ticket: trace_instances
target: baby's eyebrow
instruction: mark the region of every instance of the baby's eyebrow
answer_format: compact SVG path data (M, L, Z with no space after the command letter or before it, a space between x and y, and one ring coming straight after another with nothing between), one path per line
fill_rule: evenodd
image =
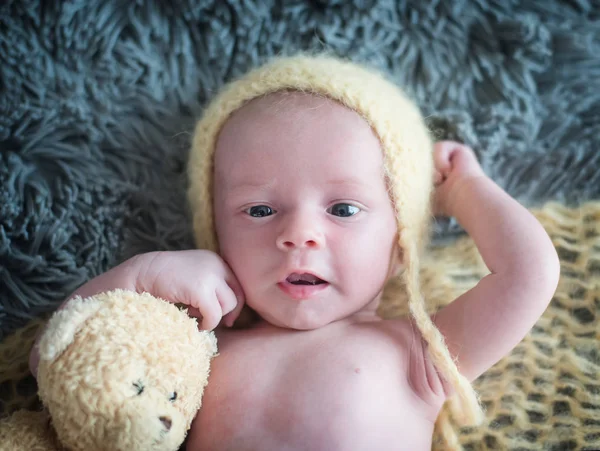
M364 187L368 185L362 180L358 178L354 177L348 177L346 178L338 178L327 181L327 184L334 185L355 185L359 187Z
M252 180L242 180L228 184L227 189L230 192L236 192L251 189L269 190L273 188L276 181L272 179L268 181ZM331 179L325 182L329 185L347 185L355 186L359 188L364 188L368 186L366 182L356 177L350 176L348 177Z
M250 189L261 189L266 190L271 188L274 184L274 179L267 182L256 180L243 180L238 182L229 184L228 187L228 191L232 192L233 191L245 190Z

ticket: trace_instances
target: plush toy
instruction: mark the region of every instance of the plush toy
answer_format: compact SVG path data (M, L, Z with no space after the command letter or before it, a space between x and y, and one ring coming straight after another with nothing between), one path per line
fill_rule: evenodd
M0 450L22 451L41 450L112 450L177 450L182 443L201 404L201 400L208 378L210 361L216 354L216 339L213 333L198 330L197 322L176 306L147 294L118 290L83 299L75 298L51 318L39 342L40 360L38 371L39 395L44 405L43 412L19 411L0 422Z

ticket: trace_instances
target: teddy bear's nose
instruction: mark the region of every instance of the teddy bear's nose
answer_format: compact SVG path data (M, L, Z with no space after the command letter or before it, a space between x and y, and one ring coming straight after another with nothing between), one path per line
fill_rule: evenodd
M159 417L159 419L163 424L167 430L167 431L170 430L170 429L172 425L172 421L169 417L163 416Z

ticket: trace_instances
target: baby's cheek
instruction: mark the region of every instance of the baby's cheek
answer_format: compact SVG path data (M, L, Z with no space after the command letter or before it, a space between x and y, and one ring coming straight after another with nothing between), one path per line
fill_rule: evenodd
M224 224L218 234L220 251L222 256L235 271L235 267L240 266L248 261L253 252L253 246L255 241L252 237L248 236L248 231L244 230L240 227L235 225L235 220L228 224Z
M345 240L345 244L337 246L337 256L338 264L352 277L358 277L364 282L374 277L378 279L384 278L388 271L390 261L393 247L391 240L388 240L375 232L363 235L359 240L356 236L349 237Z
M255 239L246 240L242 238L231 242L229 246L223 250L224 257L234 273L247 296L252 293L256 285L257 281L263 280L266 275L264 273L265 263L267 263L270 253L260 246L260 242Z

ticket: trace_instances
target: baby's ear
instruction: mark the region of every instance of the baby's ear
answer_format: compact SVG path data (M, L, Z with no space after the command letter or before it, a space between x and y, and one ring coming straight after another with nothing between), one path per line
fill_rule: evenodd
M53 361L62 354L73 341L78 331L81 330L87 320L94 315L101 307L103 303L95 297L91 297L83 299L77 296L67 302L64 308L55 312L49 321L41 337L38 345L39 349L40 360Z

